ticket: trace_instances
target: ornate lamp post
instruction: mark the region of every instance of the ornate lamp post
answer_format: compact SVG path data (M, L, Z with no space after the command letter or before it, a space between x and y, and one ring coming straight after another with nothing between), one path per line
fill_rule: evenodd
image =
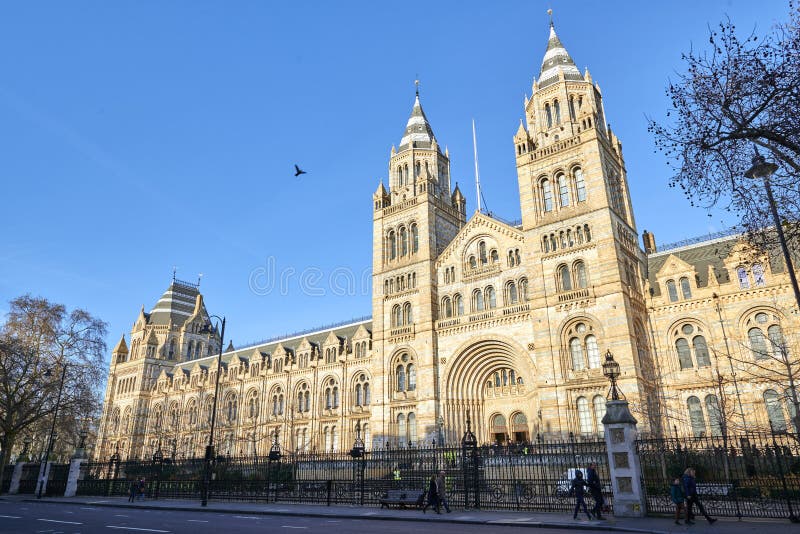
M214 318L221 322L221 329L217 362L217 369L215 377L215 387L213 400L209 438L205 453L205 469L201 495L201 506L207 506L209 494L211 478L212 466L215 456L214 447L214 432L216 420L216 414L223 348L225 327L226 323L225 317L221 317L214 315L210 315L209 318ZM211 323L205 325L203 332L211 332Z
M152 460L155 473L156 483L154 498L157 500L159 498L161 473L163 465L164 456L159 442L158 448L152 457Z
M745 172L746 177L754 179L763 179L771 213L794 294L798 310L800 310L800 289L780 219L771 186L770 177L780 168L776 164L768 161L760 155L756 146L754 156L752 160L752 167ZM789 389L792 403L796 411L793 421L796 432L800 432L800 414L797 390L793 375L789 372Z
M361 423L359 419L356 424L355 429L356 435L354 444L349 454L354 460L358 461L356 473L360 490L360 504L363 505L364 499L364 473L365 463L364 465L365 448L363 440L361 436Z
M444 426L445 422L444 417L440 415L437 422L438 424L438 433L439 443L442 448L447 444L445 443Z
M610 350L607 350L604 363L602 364L603 374L611 382L611 386L609 392L610 399L615 401L624 398L624 396L617 387L616 381L621 373L619 364L614 360L613 355Z
M40 465L39 476L39 484L37 494L37 499L41 499L43 489L45 482L45 478L47 471L46 466L49 461L49 457L52 451L55 430L55 426L58 414L67 368L68 366L66 362L63 365L57 398L47 446L43 460ZM50 377L52 373L48 368L44 373L44 377Z

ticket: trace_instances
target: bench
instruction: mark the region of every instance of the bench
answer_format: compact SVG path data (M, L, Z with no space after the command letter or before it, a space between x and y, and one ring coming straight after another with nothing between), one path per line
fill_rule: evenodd
M398 505L402 508L409 506L419 507L419 503L423 501L424 492L416 490L388 490L382 497L380 500L381 508L386 507L387 509L391 505Z

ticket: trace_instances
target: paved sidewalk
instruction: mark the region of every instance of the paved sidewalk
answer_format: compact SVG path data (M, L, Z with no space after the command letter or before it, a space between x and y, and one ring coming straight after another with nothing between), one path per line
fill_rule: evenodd
M668 518L610 518L604 521L572 520L569 515L553 513L454 510L451 514L443 513L439 515L432 511L425 514L417 510L382 509L377 507L308 505L277 503L211 502L205 507L201 507L199 501L173 500L148 500L128 503L126 497L97 497L45 498L38 500L29 495L3 495L0 500L12 505L27 502L66 504L85 506L191 511L202 513L227 513L261 515L324 517L369 520L444 522L493 526L505 525L582 530L649 533L680 532L702 533L719 532L738 534L750 533L759 534L776 533L798 529L787 520L752 520L739 521L729 518L721 518L713 526L700 519L694 526L677 526Z

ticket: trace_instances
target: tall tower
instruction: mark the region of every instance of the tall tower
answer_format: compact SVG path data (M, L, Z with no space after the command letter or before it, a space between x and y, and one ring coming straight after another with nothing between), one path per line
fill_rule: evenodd
M541 319L534 322L537 365L541 372L539 379L543 416L549 431L563 431L573 428L592 431L600 430L594 417L587 421L585 416L604 398L607 385L600 366L608 349L622 368L621 387L634 405L646 396L652 372L645 326L646 316L643 293L644 256L638 246L621 144L606 124L601 90L587 70L582 75L557 35L551 21L548 41L538 78L533 81L532 96L524 101L525 120L520 125L514 140L527 263L532 283L533 308L542 310Z
M389 164L389 191L381 184L373 196L373 345L377 362L374 399L372 427L374 436L392 444L417 442L434 433L438 407L436 386L438 373L434 327L437 301L435 259L465 223L465 202L457 187L451 192L448 150L443 153L422 108L418 92L398 149L392 146Z

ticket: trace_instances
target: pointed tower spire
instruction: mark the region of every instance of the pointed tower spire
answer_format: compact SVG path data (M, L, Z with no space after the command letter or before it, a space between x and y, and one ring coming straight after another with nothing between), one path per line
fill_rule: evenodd
M573 60L559 39L555 31L552 19L552 10L547 10L551 17L548 43L545 55L543 59L539 77L539 89L546 87L558 81L559 73L563 73L565 80L573 80L582 81L583 79Z
M112 354L128 354L128 348L125 339L125 335L123 334L120 340L113 349Z
M417 81L417 89L414 103L411 114L408 120L405 131L400 143L399 148L400 152L412 147L421 148L431 148L433 144L434 136L432 129L421 107Z

